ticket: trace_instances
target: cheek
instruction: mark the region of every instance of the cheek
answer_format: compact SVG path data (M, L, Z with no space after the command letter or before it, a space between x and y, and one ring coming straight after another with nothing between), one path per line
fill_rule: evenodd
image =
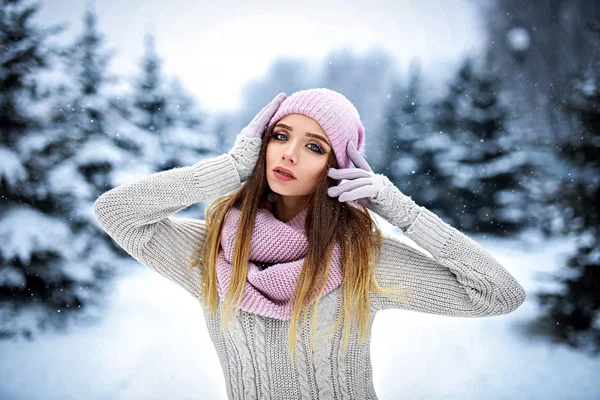
M271 161L271 160L273 156L272 146L268 145L266 151L266 159L267 167L270 165Z
M311 177L310 178L310 181L314 183L315 186L322 173L325 173L326 166L326 162L320 162L321 160L318 161L315 161L311 166L311 167L307 172L307 176Z

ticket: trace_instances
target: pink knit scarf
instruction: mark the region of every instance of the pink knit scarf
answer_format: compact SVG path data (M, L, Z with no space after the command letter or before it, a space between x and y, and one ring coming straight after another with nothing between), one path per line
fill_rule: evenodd
M294 304L291 298L301 271L308 245L308 241L304 231L304 226L307 210L303 210L286 223L275 218L271 211L271 203L267 201L263 207L258 208L255 225L251 239L247 279L241 301L240 308L246 311L268 317L284 320L290 319ZM217 290L221 300L225 297L231 281L233 252L237 230L241 216L241 210L232 207L225 218L217 262ZM332 263L323 296L340 286L342 282L341 257L341 248L336 241L332 258ZM262 263L274 264L264 269L258 267Z

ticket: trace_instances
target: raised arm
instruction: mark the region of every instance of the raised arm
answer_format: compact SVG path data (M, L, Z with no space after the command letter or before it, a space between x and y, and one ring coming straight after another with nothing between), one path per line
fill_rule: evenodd
M262 138L267 124L285 98L285 93L280 93L256 115L254 119L237 135L234 146L228 153L212 158L202 160L193 165L156 173L138 180L121 185L101 195L94 203L95 214L101 227L128 253L140 262L161 274L185 289L196 298L201 299L201 273L200 268L189 269L193 252L203 245L206 235L205 221L198 219L177 219L169 216L195 203L225 194L240 187L249 177L257 161L262 143Z
M356 201L378 214L400 229L417 244L432 254L433 259L392 237L385 238L380 261L375 268L375 277L379 285L386 288L395 287L408 287L410 294L407 302L374 292L371 300L373 309L400 308L442 315L469 317L479 317L506 314L516 309L524 302L526 295L523 288L508 271L479 244L442 220L427 208L417 205L411 197L404 195L384 174L375 174L366 161L349 141L347 152L356 168L330 169L328 175L333 178L350 180L328 189L329 196L339 196L339 201Z
M156 173L135 181L123 184L102 194L94 203L95 214L101 227L128 253L140 262L161 274L185 289L198 299L201 295L200 268L189 269L192 253L203 244L205 237L205 221L198 219L177 219L169 216L195 203L224 194L239 187L241 182L232 158L228 153L218 157L202 160L192 166L182 167Z
M519 307L525 300L526 294L523 288L509 272L484 248L466 235L442 220L437 215L426 208L418 205L409 197L402 193L385 177L385 187L373 201L375 211L399 228L413 241L432 254L432 258L392 237L386 237L380 262L375 271L377 281L380 286L387 287L399 285L409 287L411 294L406 304L378 294L374 295L373 303L376 309L398 308L435 314L465 317L483 317L510 313Z

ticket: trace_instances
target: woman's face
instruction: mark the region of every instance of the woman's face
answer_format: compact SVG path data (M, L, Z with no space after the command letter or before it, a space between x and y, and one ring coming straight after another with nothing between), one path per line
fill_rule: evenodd
M266 150L266 172L268 184L272 191L283 196L304 196L309 195L314 191L319 177L327 167L327 161L332 150L329 138L316 121L311 118L301 114L289 114L277 122L273 130L272 136ZM279 179L274 171L279 167L285 168L293 173L294 179L286 180Z

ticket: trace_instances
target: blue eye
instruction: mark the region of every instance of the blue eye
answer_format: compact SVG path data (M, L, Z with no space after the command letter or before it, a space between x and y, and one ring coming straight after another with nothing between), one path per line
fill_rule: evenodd
M277 140L281 140L282 139L278 139L277 136L281 135L286 136L280 133L276 133L274 132L270 134L271 137Z
M313 150L311 151L321 154L325 154L325 151L317 144L312 142L308 144L311 145L316 146L309 149ZM271 134L270 132L270 137L276 140L281 141L286 139L281 139L277 138L280 136L284 136L285 137L286 135L280 132L272 132Z
M317 148L316 149L315 151L322 154L326 153L322 150L322 148L321 147L314 143L309 143L309 145L313 145Z

